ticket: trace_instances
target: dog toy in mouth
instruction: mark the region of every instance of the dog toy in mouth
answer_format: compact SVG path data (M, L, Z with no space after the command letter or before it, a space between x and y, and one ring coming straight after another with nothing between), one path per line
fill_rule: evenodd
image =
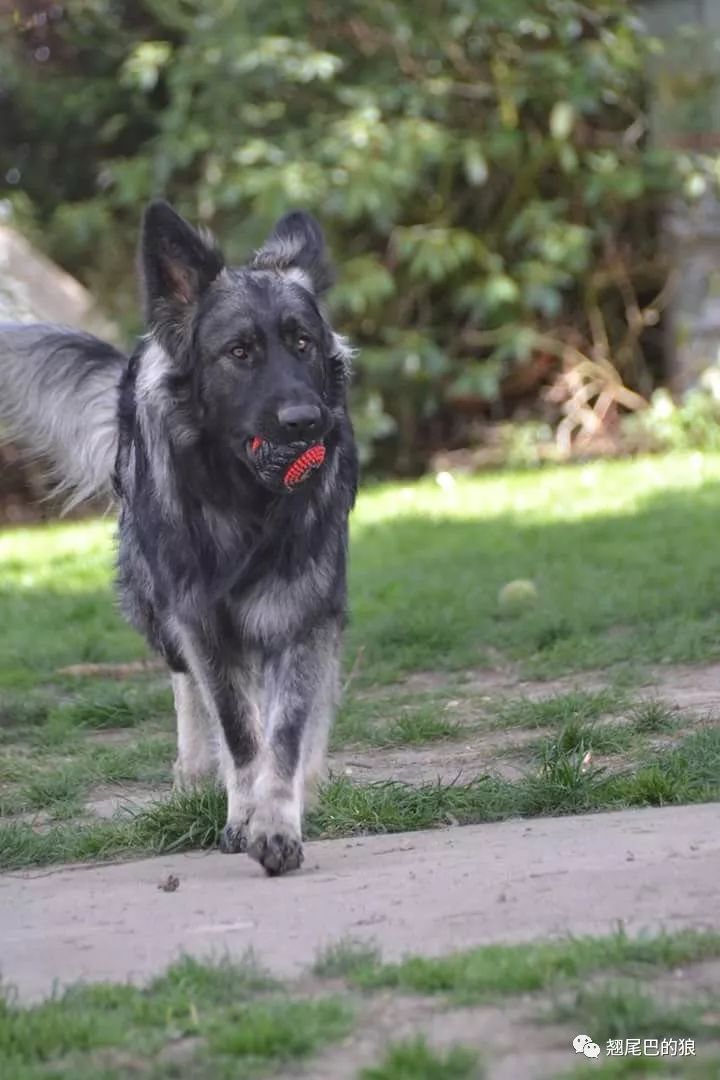
M326 454L325 448L321 442L306 449L290 463L283 476L283 485L289 489L296 486L306 479L308 475L323 464ZM257 454L267 441L257 435L251 440L250 449L253 454Z
M286 487L292 487L303 481L307 475L322 465L325 458L325 447L321 444L316 444L306 450L290 465L285 474L283 481Z

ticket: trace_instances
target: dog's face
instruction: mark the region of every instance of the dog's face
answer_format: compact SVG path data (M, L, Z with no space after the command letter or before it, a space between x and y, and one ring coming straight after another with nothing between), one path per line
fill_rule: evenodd
M265 245L246 268L229 268L211 240L198 233L165 203L153 203L146 212L142 240L142 260L150 334L162 349L168 388L183 397L186 424L199 437L221 439L268 489L288 492L323 463L326 443L344 407L348 352L331 328L317 302L331 280L321 229L309 215L294 212L281 220Z

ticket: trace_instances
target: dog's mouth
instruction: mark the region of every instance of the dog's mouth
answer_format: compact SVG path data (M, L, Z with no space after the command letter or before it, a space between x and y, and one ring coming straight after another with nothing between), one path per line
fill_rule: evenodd
M249 457L259 477L270 487L287 491L291 491L302 484L324 464L326 453L325 447L322 441L316 443L298 442L287 444L275 444L257 435L248 440L247 447Z

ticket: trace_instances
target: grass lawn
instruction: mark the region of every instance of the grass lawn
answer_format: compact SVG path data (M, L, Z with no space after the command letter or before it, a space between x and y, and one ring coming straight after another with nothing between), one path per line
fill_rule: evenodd
M346 940L318 956L314 969L288 985L269 977L253 960L209 962L183 957L143 988L119 983L72 987L39 1004L21 1008L9 994L0 999L0 1071L13 1080L126 1080L130 1079L246 1080L264 1076L324 1076L352 1076L359 1080L482 1080L486 1062L496 1065L534 1042L538 1052L567 1060L557 1078L591 1074L573 1071L572 1036L587 1030L602 1046L602 1060L592 1064L603 1076L647 1075L658 1065L666 1075L717 1076L718 999L698 988L697 963L720 955L719 935L683 932L652 937L577 938L536 945L489 946L429 960L411 956L399 964L385 964L375 950ZM607 1039L693 1037L696 1049L692 1072L669 1072L666 1061L616 1062L605 1057ZM500 1002L511 1037L493 1031L492 1018Z
M352 620L346 645L347 690L331 748L344 761L363 754L362 769L335 773L307 824L311 836L417 828L442 823L709 799L720 797L720 731L712 714L679 712L660 696L649 699L646 683L674 665L720 659L720 550L716 541L720 510L720 455L679 455L462 478L441 488L432 478L415 484L382 486L363 492L354 516L351 561ZM151 673L115 679L62 674L65 667L91 663L128 663L146 657L144 645L118 616L112 592L113 522L105 520L4 531L0 536L0 867L213 844L224 812L222 799L212 791L101 819L86 809L118 793L166 793L171 773L173 741L170 693L161 675ZM477 743L478 763L452 781L401 770L415 753L438 763ZM517 578L532 578L538 589L537 603L517 613L504 615L497 604L500 586ZM545 681L547 694L531 694L478 677L510 671L515 678ZM503 754L516 764L503 771Z
M349 1001L327 996L302 997L288 994L252 964L206 964L185 957L143 989L117 983L74 988L32 1009L17 1008L9 999L0 1008L0 1063L11 1080L35 1080L50 1076L59 1080L91 1080L138 1076L158 1078L174 1076L237 1080L275 1073L282 1062L297 1062L312 1055L318 1048L345 1035L352 1027L353 1011Z

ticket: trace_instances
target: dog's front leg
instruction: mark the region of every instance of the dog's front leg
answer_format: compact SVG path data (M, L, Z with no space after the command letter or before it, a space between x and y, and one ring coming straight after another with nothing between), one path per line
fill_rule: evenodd
M308 636L307 642L288 646L281 652L265 659L262 672L263 708L261 745L257 761L254 789L255 808L248 829L248 853L262 865L268 874L279 874L299 868L303 860L301 833L309 743L317 742L317 726L327 730L330 718L329 689L336 663L333 635L324 628Z
M245 852L248 848L248 829L255 811L254 785L258 766L258 756L261 744L259 700L254 690L255 682L250 671L235 669L215 678L214 694L222 733L221 765L228 802L227 820L220 839L220 849L225 853Z
M248 824L254 810L253 790L261 741L259 689L257 667L252 665L230 665L214 651L202 645L191 633L182 632L180 636L185 656L203 700L208 715L214 723L219 749L220 770L226 791L228 804L227 820L220 841L220 849L226 853L244 852L247 848Z
M187 673L173 672L171 678L175 705L177 729L177 757L174 768L175 788L185 791L199 787L208 782L216 781L218 777L219 755L219 738L193 676Z

